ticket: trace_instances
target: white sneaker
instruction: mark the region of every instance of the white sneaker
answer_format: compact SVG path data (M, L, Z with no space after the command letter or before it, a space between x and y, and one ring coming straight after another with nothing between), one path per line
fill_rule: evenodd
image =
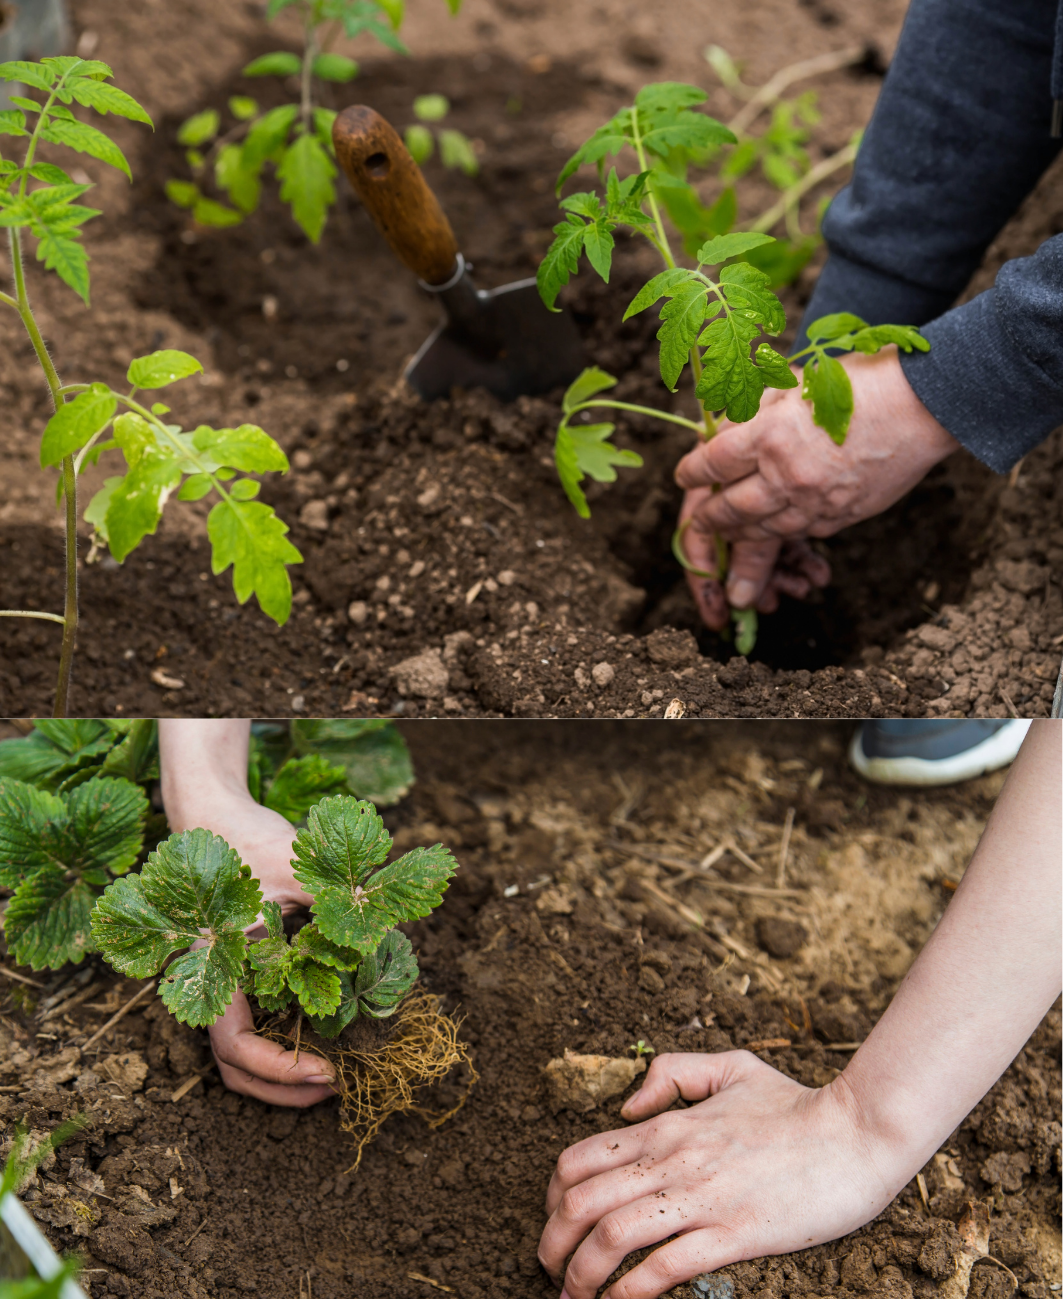
M1030 724L1028 720L926 720L877 720L863 723L854 734L849 751L850 762L857 772L871 782L892 785L931 786L949 784L972 779L1010 764L1017 755Z

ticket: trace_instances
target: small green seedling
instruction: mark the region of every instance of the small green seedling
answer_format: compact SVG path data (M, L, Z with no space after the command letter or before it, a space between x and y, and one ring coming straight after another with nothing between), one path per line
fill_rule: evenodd
M443 121L451 109L447 98L439 93L417 96L413 104L414 115L418 120L405 129L405 144L418 165L422 165L432 157L436 147L436 137L429 125ZM470 177L478 175L479 163L472 142L462 133L454 129L444 128L439 130L438 139L440 159L447 169L459 169Z
M79 962L96 950L90 927L90 913L108 883L136 868L148 849L168 834L164 818L150 813L149 794L159 776L157 726L155 720L100 720L38 721L29 736L0 742L0 886L14 890L5 915L5 939L17 962L41 970ZM392 723L381 720L340 719L257 726L249 756L248 788L254 798L297 825L325 795L368 796L381 804L394 802L406 792L414 779L406 744Z
M646 1043L644 1039L639 1039L636 1043L632 1044L628 1049L634 1052L639 1059L647 1055L651 1055L656 1053L654 1048Z
M14 108L0 112L0 134L26 140L22 163L0 156L0 224L9 231L14 294L0 293L0 302L17 312L30 339L52 396L54 411L39 446L41 466L59 469L58 499L65 502L66 546L66 596L64 614L0 609L0 616L44 619L64 626L54 709L58 717L66 712L77 627L77 490L79 474L109 449L121 452L127 472L108 478L84 511L100 543L121 563L147 535L155 533L170 495L189 501L217 495L207 522L215 574L233 568L234 588L241 604L255 593L264 612L280 624L289 618L292 586L285 567L302 559L286 536L288 529L269 506L257 500L259 480L235 475L288 470L288 460L277 443L257 425L217 429L202 424L189 433L164 419L171 407L140 394L154 392L203 371L200 362L185 352L164 349L132 360L126 375L130 388L120 391L103 382L62 384L29 303L23 259L23 239L37 239L36 256L88 304L89 297L88 257L81 240L81 227L100 212L76 202L92 185L75 181L60 167L36 158L41 144L64 145L131 174L125 156L104 132L75 118L72 104L150 124L150 117L127 93L108 83L113 71L98 61L68 56L0 64L0 80L20 83L41 95L40 101L20 94L11 98Z
M597 367L586 368L564 394L554 456L564 490L582 518L591 515L581 483L587 475L599 482L615 482L617 466L639 467L641 457L608 441L616 426L610 423L584 423L580 417L593 408L612 408L650 416L685 427L706 441L717 433L719 415L740 423L754 418L766 388L790 389L799 386L790 362L807 356L801 394L812 403L814 421L839 445L844 442L853 410L852 384L832 351L876 352L891 342L906 350L930 348L914 326L871 326L847 312L820 319L809 327L810 344L788 360L765 341L782 333L787 321L768 272L749 263L749 254L776 242L769 234L756 231L717 234L700 244L694 269L678 266L660 210L672 181L660 181L675 155L703 152L736 139L730 129L696 109L707 97L699 88L674 82L643 86L633 105L622 109L569 159L559 176L558 189L584 164L596 164L601 179L606 159L631 150L639 170L622 180L613 166L604 182L604 198L594 191L571 194L560 202L567 218L554 228L555 238L538 269L539 293L550 310L584 254L595 271L608 283L618 228L644 236L666 266L642 288L625 311L624 321L665 299L660 315L660 372L667 389L674 393L688 363L701 411L700 420L599 396L618 381ZM756 611L734 610L736 649L748 654L756 639ZM681 528L673 538L673 551L684 566L704 577L724 579L729 564L726 543L717 538L717 567L713 574L692 568L683 553Z
M170 179L165 190L172 203L189 210L197 224L215 227L236 226L259 207L265 164L270 163L280 184L280 199L290 206L293 218L313 243L319 242L336 195L333 182L337 173L331 131L336 112L319 104L317 82L347 84L359 75L359 63L330 49L341 33L350 38L366 33L395 53L410 53L398 35L404 16L404 0L269 0L265 14L270 21L283 11L296 5L303 29L303 52L278 51L258 57L243 69L244 77L274 76L299 80L299 101L261 112L257 101L244 95L229 98L228 108L232 121L223 128L222 114L214 107L199 111L182 123L177 135L195 180ZM204 193L201 186L208 174L228 199L228 206ZM444 153L469 148L462 136L460 142L440 140ZM452 14L459 12L462 0L445 0ZM459 136L458 132L442 132L443 136ZM462 160L446 164L464 166Z
M120 972L134 978L149 978L167 966L159 989L162 1000L180 1022L208 1027L222 1014L239 987L267 1011L281 1011L293 1003L323 1037L334 1038L361 1013L377 1019L392 1016L417 979L419 970L409 940L394 926L427 916L439 903L457 864L443 845L416 848L385 867L392 841L372 803L337 795L317 802L296 838L292 863L296 880L312 897L313 920L290 940L284 933L279 904L265 901L250 869L224 840L200 828L171 836L150 855L141 873L111 883L92 913L92 936L105 959ZM250 941L244 932L262 916L267 936ZM166 965L173 951L194 945L193 949Z

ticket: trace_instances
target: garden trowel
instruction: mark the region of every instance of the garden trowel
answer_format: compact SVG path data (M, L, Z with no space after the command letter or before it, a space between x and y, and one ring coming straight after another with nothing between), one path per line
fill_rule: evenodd
M356 104L341 112L332 125L336 156L352 186L399 260L418 277L423 289L438 296L447 318L425 342L404 371L409 385L426 401L449 395L452 388L484 387L502 400L545 392L572 381L583 369L582 343L569 313L554 314L545 307L531 278L485 292L476 288L446 216L399 135L387 121L369 107Z

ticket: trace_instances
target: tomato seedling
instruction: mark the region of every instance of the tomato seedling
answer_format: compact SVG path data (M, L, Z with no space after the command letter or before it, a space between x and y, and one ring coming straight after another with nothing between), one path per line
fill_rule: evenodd
M320 1036L333 1039L359 1014L383 1019L393 1014L416 980L419 971L409 940L394 926L429 915L438 904L458 864L444 847L416 848L384 867L392 841L372 803L336 795L317 802L297 836L292 863L296 879L313 898L313 920L289 940L284 933L279 905L265 900L248 867L225 841L200 828L171 836L152 853L139 874L112 883L92 911L92 937L106 960L121 973L141 979L158 973L175 950L205 941L166 966L160 997L178 1020L197 1027L213 1024L229 1004L238 986L268 1011L281 1011L294 1000ZM244 931L262 915L268 936L249 941Z
M232 96L227 103L233 122L223 132L221 115L214 107L199 111L182 123L177 136L195 180L171 179L166 186L167 197L179 207L190 210L194 221L206 226L225 227L239 224L259 206L265 164L273 165L282 201L290 206L293 218L314 244L319 241L336 198L333 182L337 173L331 131L336 112L319 104L316 82L347 83L359 75L359 63L330 49L341 33L350 38L366 33L396 53L410 53L398 35L404 15L404 0L269 0L265 14L270 21L284 10L297 6L303 29L303 52L277 51L258 57L242 69L245 77L299 78L300 100L261 113L257 101L247 96ZM201 190L202 179L212 172L216 188L228 196L229 206L210 197ZM440 140L445 157L469 146L462 136L459 140ZM459 12L462 0L445 0L452 14ZM470 154L461 153L463 161L450 164L464 166ZM460 135L456 132L442 132L445 137Z
M153 392L202 371L201 363L187 353L167 349L134 359L128 369L129 390L119 391L102 382L63 384L30 307L23 261L23 239L37 239L36 256L88 304L89 298L88 256L81 242L81 227L100 212L76 202L92 185L74 182L61 167L36 159L40 144L63 145L131 174L125 156L104 132L75 118L73 103L151 125L149 116L133 98L109 82L113 71L98 61L66 56L0 64L0 80L18 82L43 94L42 102L21 95L10 97L15 108L0 112L0 134L27 140L21 164L0 155L0 224L8 229L14 293L0 293L0 303L18 312L51 392L54 412L44 431L40 449L41 466L59 468L58 498L65 501L66 549L66 597L63 615L29 610L0 610L0 616L42 618L64 626L55 702L56 716L66 713L77 628L77 479L86 464L96 464L104 451L119 450L125 459L126 474L109 478L90 502L84 516L121 563L147 534L155 533L168 497L196 501L214 492L218 496L207 522L215 574L232 567L235 591L241 604L254 592L264 612L282 624L291 608L291 586L285 565L302 561L298 550L286 539L287 527L270 507L256 499L259 481L236 474L288 470L288 461L278 444L257 425L218 429L202 424L190 433L163 418L171 409L163 403L137 399L141 391Z
M5 915L5 939L17 962L39 970L81 960L96 949L90 930L89 915L108 882L136 868L146 848L155 847L168 833L164 818L149 811L150 790L159 777L157 727L155 720L38 721L29 736L0 742L0 886L14 890ZM297 825L325 795L359 795L383 803L398 801L414 779L405 743L392 723L381 720L340 719L257 726L249 753L248 788L254 798Z
M631 150L639 169L621 180L614 165L604 183L604 199L595 192L574 193L560 201L567 218L553 228L555 237L537 272L542 301L551 309L584 255L595 271L608 283L618 228L644 236L666 266L641 289L625 311L624 321L666 298L660 313L660 374L671 393L689 364L702 415L697 421L673 413L599 396L618 381L597 367L586 368L564 394L554 458L565 493L582 518L591 515L581 482L588 476L599 482L616 481L616 466L640 467L642 457L609 441L614 423L584 423L577 418L595 407L624 410L677 424L708 440L716 434L720 414L737 423L754 418L766 388L790 389L799 384L790 362L806 357L801 395L812 402L813 420L839 445L844 442L853 410L851 381L832 351L876 352L891 342L906 350L930 348L915 327L893 325L870 326L854 315L842 313L822 318L809 327L810 344L788 360L765 341L782 333L787 320L768 273L748 262L749 254L776 241L758 230L714 235L697 248L695 268L678 266L660 210L672 181L660 179L678 153L684 158L737 140L728 127L696 109L708 97L700 88L673 82L643 86L633 105L623 108L569 159L558 178L558 190L585 163L597 164L600 179L607 159ZM738 652L749 653L756 639L756 611L733 610ZM729 564L726 542L717 537L716 572L693 571L722 580ZM673 552L687 569L680 528L673 540Z
M413 113L418 120L406 128L404 135L407 148L418 165L422 165L432 157L436 147L436 136L430 126L443 121L450 112L450 102L442 94L428 94L417 97L413 103ZM479 165L473 145L463 133L450 128L439 128L438 143L441 160L445 168L462 170L469 177L479 174Z

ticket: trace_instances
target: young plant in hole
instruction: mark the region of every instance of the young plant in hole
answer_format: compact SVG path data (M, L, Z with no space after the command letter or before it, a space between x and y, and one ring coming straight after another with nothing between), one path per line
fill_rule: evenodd
M641 1058L647 1055L655 1054L655 1048L647 1044L644 1039L640 1039L635 1043L630 1045L628 1049L634 1052L637 1058Z
M13 96L14 108L0 113L0 134L26 140L21 164L0 154L0 224L8 229L14 293L0 293L0 303L18 312L48 384L54 408L40 445L41 466L59 468L58 499L65 502L66 548L66 595L63 615L31 610L0 610L0 616L45 619L62 625L63 636L54 709L57 717L66 713L78 621L77 578L77 479L86 464L96 464L106 450L120 450L126 462L126 474L109 478L90 502L84 516L120 563L156 528L168 497L193 501L217 493L207 524L215 574L233 566L234 589L241 604L256 593L262 610L280 624L288 619L292 587L285 566L302 558L286 537L288 529L269 506L255 500L261 484L255 479L236 475L288 470L288 460L277 443L256 425L217 429L201 424L192 433L164 420L171 408L137 394L157 390L203 370L199 361L186 353L167 349L134 359L128 369L129 390L119 391L102 382L62 384L29 303L23 259L23 240L37 239L36 255L88 304L89 297L88 256L81 242L81 226L100 212L76 202L92 185L74 182L60 167L36 158L40 144L64 145L131 174L124 155L104 132L75 118L71 103L150 124L150 117L128 94L108 83L112 69L99 61L63 56L36 62L17 61L0 64L0 80L19 82L41 93L42 100Z
M429 124L441 123L450 112L450 104L447 98L439 93L417 96L413 104L413 112L418 121L406 127L404 135L407 148L418 165L422 165L432 157L436 147L436 137ZM473 145L463 133L450 128L441 128L438 132L438 143L441 161L447 169L459 169L470 177L478 175L479 165Z
M347 83L359 75L358 63L330 49L341 33L351 38L366 32L387 48L402 54L410 53L398 35L404 16L405 0L269 0L265 14L270 21L284 10L297 6L303 29L303 52L278 51L256 58L242 70L245 77L299 78L299 101L261 112L257 101L247 96L232 96L227 104L234 123L222 131L221 113L210 107L189 117L178 130L178 142L186 147L186 159L196 180L169 180L165 193L178 207L189 209L195 222L219 228L239 224L259 206L263 171L267 162L274 167L282 201L290 205L293 218L314 244L319 241L336 196L333 181L336 174L331 131L336 112L320 104L315 83ZM228 197L229 206L203 193L200 182L211 171L216 187ZM459 12L462 0L445 0L452 14Z
M674 423L703 438L715 436L721 414L738 423L750 420L758 412L765 387L788 389L799 384L789 362L805 358L802 395L812 403L814 421L839 445L845 441L854 402L848 375L831 351L877 352L888 343L927 351L929 345L914 327L893 325L871 326L846 312L823 318L809 327L810 344L788 361L765 340L781 333L787 321L781 302L771 290L771 276L746 260L750 252L776 242L769 234L752 231L716 235L698 247L694 269L678 265L662 217L659 166L678 151L703 151L736 138L728 128L694 108L707 97L698 87L663 82L640 89L634 105L622 109L571 157L559 176L558 190L583 163L596 163L601 177L605 159L632 150L639 170L621 180L615 167L610 168L603 198L591 191L573 194L560 201L567 218L554 228L555 238L537 271L540 294L550 310L584 254L597 273L608 283L618 227L646 237L666 267L640 290L625 312L624 321L664 299L659 332L661 379L673 393L688 363L701 411L699 419L599 396L618 381L597 367L586 368L565 393L554 456L564 490L582 518L591 513L580 484L587 475L599 482L616 481L616 466L640 467L641 457L610 442L613 423L581 423L577 417L596 407L624 410ZM757 620L754 610L733 610L736 649L745 655L755 645ZM728 547L717 537L717 571L698 575L724 580L728 566ZM684 567L691 568L683 552L681 527L673 537L673 551Z

